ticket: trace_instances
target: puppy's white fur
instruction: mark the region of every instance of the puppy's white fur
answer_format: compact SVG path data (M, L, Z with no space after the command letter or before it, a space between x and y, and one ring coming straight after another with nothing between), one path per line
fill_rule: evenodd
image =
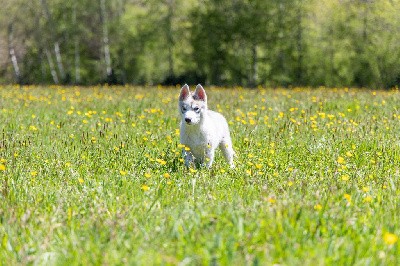
M219 113L207 109L207 96L203 87L199 83L194 93L191 93L186 83L181 89L179 100L179 109L182 119L180 127L180 142L191 149L189 150L183 149L183 153L185 160L185 164L188 168L190 164L201 165L206 165L209 169L213 162L216 148L220 147L224 156L231 167L234 167L233 159L234 153L227 120Z

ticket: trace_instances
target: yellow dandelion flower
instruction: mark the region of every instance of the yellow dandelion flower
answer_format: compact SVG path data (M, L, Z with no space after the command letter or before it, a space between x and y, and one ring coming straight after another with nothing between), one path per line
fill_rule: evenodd
M318 204L317 203L314 207L315 210L321 210L322 209L322 205Z
M143 175L147 178L150 178L151 176L151 174L150 173L146 173Z
M157 162L162 165L166 165L167 162L161 159L156 159L156 163Z
M272 204L276 203L276 199L271 197L267 199L268 202Z
M289 187L293 185L293 182L292 181L288 181L288 183L287 183Z
M372 202L373 199L372 196L369 195L365 197L363 201L367 203Z
M141 188L143 191L147 191L151 188L145 184L144 183L141 187Z
M33 177L37 176L38 172L36 171L31 171L30 173L32 177Z
M275 147L275 143L273 142L271 142L270 145L271 148L274 148Z
M345 175L347 174L343 175L342 174L341 179L343 181L348 181L350 179L349 175Z
M136 96L135 94L135 99L138 100L142 100L143 99L145 95L141 94L137 94Z
M339 156L337 160L337 163L342 164L346 163L345 162L344 158L340 156Z
M84 181L82 178L78 178L78 182L81 184L85 182Z
M5 165L4 164L0 164L0 171L5 171L6 169Z
M392 233L386 232L383 237L384 242L388 245L392 245L396 243L398 240L398 236Z
M350 195L346 193L345 195L344 193L344 198L346 199L348 203L351 203L351 195Z
M123 176L127 175L127 171L121 170L119 171L122 176Z
M185 149L184 147L185 151L190 151L190 148L186 146L185 145Z
M171 177L169 173L164 173L163 176L165 178L170 178Z
M193 173L197 172L197 170L192 168L189 168L189 170L192 174Z

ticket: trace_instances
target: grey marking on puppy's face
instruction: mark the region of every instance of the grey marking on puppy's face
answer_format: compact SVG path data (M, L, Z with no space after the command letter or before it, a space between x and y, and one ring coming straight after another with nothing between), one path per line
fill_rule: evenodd
M180 109L182 116L182 120L186 122L189 125L197 124L201 121L202 112L205 108L205 105L198 101L192 100L188 100L180 102Z

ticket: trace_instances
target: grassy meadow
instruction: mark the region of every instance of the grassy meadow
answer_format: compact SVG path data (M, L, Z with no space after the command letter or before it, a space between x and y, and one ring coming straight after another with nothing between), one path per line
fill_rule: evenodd
M39 265L232 265L395 265L400 263L400 199L399 165L400 161L400 94L399 90L381 91L350 89L305 88L281 89L205 88L208 94L209 108L223 113L228 120L237 156L235 169L231 170L218 150L212 169L185 169L181 155L179 141L179 115L176 104L180 88L143 87L29 87L1 86L0 94L0 265L34 264Z

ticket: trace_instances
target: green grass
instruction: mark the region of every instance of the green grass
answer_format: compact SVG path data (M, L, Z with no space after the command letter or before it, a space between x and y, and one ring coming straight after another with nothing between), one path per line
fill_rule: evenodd
M230 170L219 151L212 169L186 170L181 159L179 144L179 115L177 109L178 88L129 87L22 87L2 86L0 90L0 160L0 265L39 264L75 265L156 264L202 265L206 264L235 265L251 264L316 265L395 265L400 263L400 248L396 238L400 235L399 174L400 152L400 95L398 91L376 91L349 89L278 89L256 90L207 88L210 109L222 112L228 120L237 156L235 170Z

